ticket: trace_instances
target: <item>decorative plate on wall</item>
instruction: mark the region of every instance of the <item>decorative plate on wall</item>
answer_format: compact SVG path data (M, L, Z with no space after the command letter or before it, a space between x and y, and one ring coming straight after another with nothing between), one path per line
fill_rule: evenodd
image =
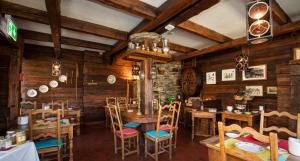
M49 86L52 88L56 88L58 86L58 82L56 80L52 80L51 82L50 80Z
M67 76L65 75L60 75L59 77L59 81L62 82L66 82L67 78Z
M30 97L36 97L37 95L37 91L34 89L29 89L27 92L27 96Z
M39 88L39 92L43 93L47 93L49 89L47 85L41 85Z
M107 82L110 84L114 84L116 81L116 77L113 75L109 75L107 78Z

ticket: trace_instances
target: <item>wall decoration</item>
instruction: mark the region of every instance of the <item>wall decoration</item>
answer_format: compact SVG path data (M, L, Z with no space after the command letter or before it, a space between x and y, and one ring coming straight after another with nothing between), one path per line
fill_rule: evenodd
M222 70L222 81L235 81L236 79L236 69L224 69L226 70Z
M207 72L206 75L206 84L216 84L216 72Z
M182 82L181 80L182 93L187 97L196 96L200 94L201 88L203 83L203 79L201 77L201 73L198 68L184 68L182 72Z
M246 91L247 91L249 96L263 96L263 86L246 86Z
M42 85L39 87L39 91L42 93L47 93L49 89L47 85Z
M259 65L257 66L252 66L248 67L248 69L242 72L242 79L243 81L252 80L266 80L267 78L267 65Z
M300 60L300 46L299 48L295 48L293 49L294 53L294 57L293 55L294 60Z
M51 88L55 88L58 87L58 82L55 80L51 80L53 81L50 81L49 85Z
M267 94L277 94L277 87L275 86L271 86L273 87L267 87Z
M27 92L27 96L32 98L37 96L37 91L34 89L29 89Z
M109 75L107 78L107 82L110 84L114 84L116 81L116 77L113 75Z

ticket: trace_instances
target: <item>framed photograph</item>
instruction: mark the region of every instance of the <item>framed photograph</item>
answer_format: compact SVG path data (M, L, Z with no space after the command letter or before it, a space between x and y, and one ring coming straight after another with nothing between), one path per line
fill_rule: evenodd
M251 66L246 70L242 72L242 79L243 81L254 80L266 80L267 78L267 65L260 65L256 66Z
M296 60L300 60L300 46L299 48L295 48L293 49L294 51L294 57L293 55L295 61Z
M263 86L246 86L246 91L248 91L250 96L263 96Z
M267 94L277 94L277 87L275 86L271 86L273 87L267 87Z
M235 81L236 79L236 69L224 69L226 70L222 70L222 81Z
M206 84L216 84L216 72L207 72L206 75Z

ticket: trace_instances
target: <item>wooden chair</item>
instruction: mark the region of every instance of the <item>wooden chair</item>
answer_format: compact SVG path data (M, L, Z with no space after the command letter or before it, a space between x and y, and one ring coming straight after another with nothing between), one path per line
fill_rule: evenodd
M23 101L21 102L20 103L20 108L19 113L20 117L22 115L28 115L30 112L31 111L36 109L37 108L37 104L36 101Z
M124 160L125 156L136 153L139 154L139 132L136 130L132 128L123 128L122 120L120 118L119 114L120 114L118 109L117 106L113 105L110 105L106 108L108 108L110 116L111 124L113 130L114 138L114 150L116 155L119 149L121 149L122 155L122 160ZM133 145L136 145L132 147L135 149L131 150L131 140L137 141L135 142L137 143ZM121 147L118 147L118 138L120 139L121 143Z
M119 109L119 111L126 111L128 109L128 105L127 98L125 97L118 97L117 100L117 105Z
M224 134L225 132L236 131L240 132L240 134L247 133L251 134L256 139L262 142L271 144L270 145L271 161L278 161L278 141L277 134L273 133L271 133L267 136L261 134L255 130L249 127L241 128L239 125L233 124L229 126L225 126L222 122L218 122L219 136L220 147L221 161L226 161L226 153L229 154L233 154L237 155L242 156L248 160L255 161L261 161L261 159L253 153L246 152L234 147L232 148L227 148L225 147L224 138Z
M117 98L115 97L106 97L106 102L105 113L106 123L106 127L110 127L110 116L109 111L108 109L109 105L113 105L116 106L117 104Z
M300 139L300 113L296 114L298 115L293 115L287 112L282 112L274 111L267 113L266 114L263 110L261 113L260 124L260 132L262 135L264 131L265 132L276 131L278 133L283 132L293 137ZM267 127L264 126L265 122L265 117L272 117L270 116L286 117L297 122L297 131L295 132L293 132L285 127L279 127L275 126Z
M36 147L39 154L40 154L43 160L44 154L57 152L57 155L58 161L62 160L61 159L61 149L63 145L63 142L61 138L60 117L61 117L60 110L47 110L40 109L32 111L31 111L29 115L29 138L34 141ZM47 116L47 119L42 117Z
M158 161L158 155L162 153L167 152L169 153L169 157L171 160L172 156L172 141L173 129L172 125L171 128L169 132L162 130L160 130L160 123L163 122L167 122L171 125L175 124L174 123L175 108L174 108L170 105L165 105L164 107L160 106L158 113L158 118L156 128L156 130L152 130L145 133L145 157L150 156L157 161ZM155 150L154 154L152 154L149 152L148 151L148 141L150 141L154 142L155 146ZM168 145L166 145L166 141L168 141ZM168 148L169 150L166 149Z
M211 135L214 136L215 134L216 117L216 113L209 112L197 111L192 111L192 140L194 140L194 138L196 135L199 136L207 136ZM195 132L195 122L196 118L201 119L208 119L210 122L210 133L209 135L199 134Z

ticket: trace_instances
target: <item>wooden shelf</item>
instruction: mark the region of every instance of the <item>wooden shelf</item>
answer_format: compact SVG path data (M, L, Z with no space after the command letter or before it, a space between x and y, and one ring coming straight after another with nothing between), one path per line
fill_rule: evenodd
M163 63L167 63L167 62L172 60L173 58L173 56L172 55L158 52L142 50L135 50L129 49L121 55L122 58L127 60L134 61L142 61L148 58L152 58L153 60L153 62Z
M296 59L298 60L290 60L289 64L294 65L300 65L300 59Z

